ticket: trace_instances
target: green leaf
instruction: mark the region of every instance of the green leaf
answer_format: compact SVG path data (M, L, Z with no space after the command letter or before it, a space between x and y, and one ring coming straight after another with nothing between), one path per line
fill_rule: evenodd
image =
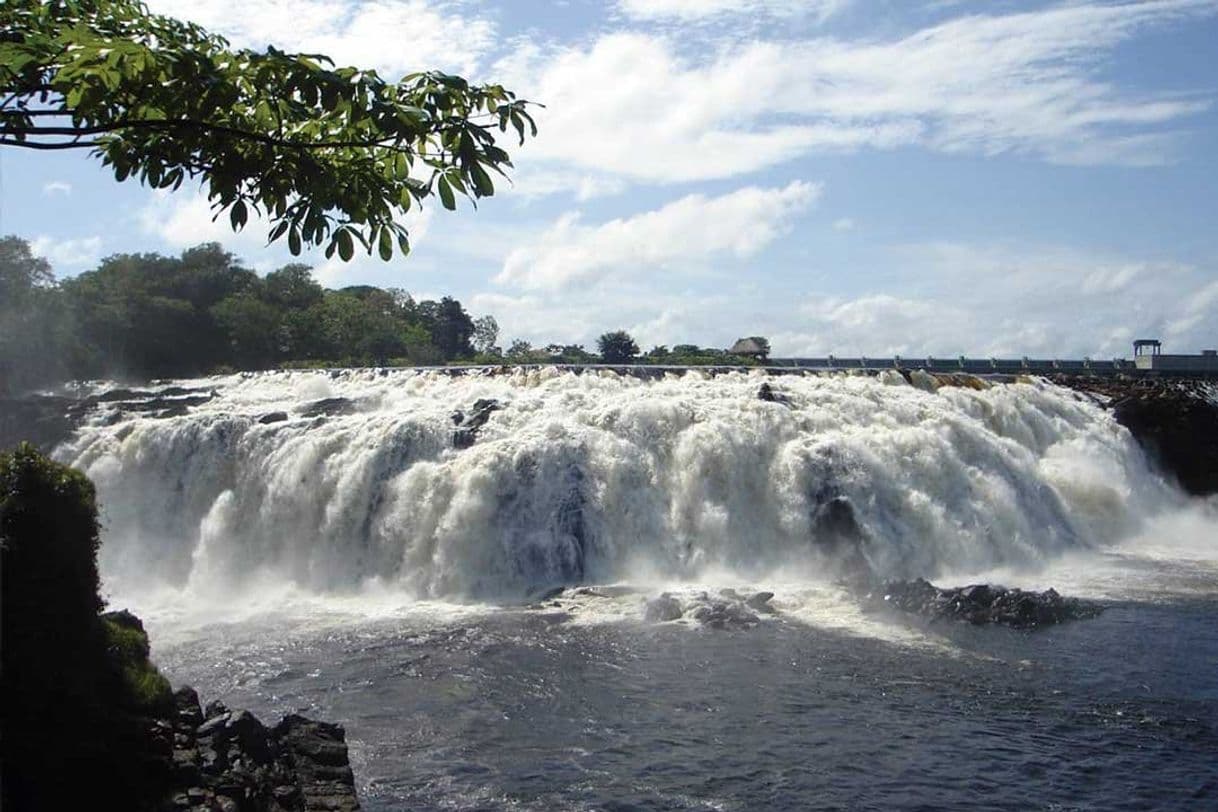
M337 232L336 238L338 245L338 250L340 258L344 261L348 261L352 258L354 251L354 244L350 232L346 229L342 229Z
M454 194L450 185L445 177L442 175L438 177L437 185L439 194L443 207L449 210L455 210L456 207Z
M480 196L492 196L494 193L494 186L489 176L478 162L471 164L471 172L473 179L476 193Z

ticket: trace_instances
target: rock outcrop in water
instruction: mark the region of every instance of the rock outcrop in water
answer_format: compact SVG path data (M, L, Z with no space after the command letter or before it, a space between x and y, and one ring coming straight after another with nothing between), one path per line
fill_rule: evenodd
M922 616L931 620L951 620L967 622L976 625L998 624L1021 629L1033 629L1062 623L1071 620L1089 618L1100 613L1101 607L1092 603L1062 596L1052 589L1042 592L1028 591L987 584L978 584L955 588L939 588L922 578L911 581L890 581L874 586L864 601L873 608L889 608Z
M688 617L705 627L719 630L751 628L759 624L761 614L776 615L777 611L770 603L775 594L764 591L745 596L730 588L724 588L715 595L703 592L693 597L686 605L669 593L664 593L646 602L643 619L649 622L669 622Z
M1182 487L1194 496L1218 493L1218 391L1218 386L1194 380L1158 379L1119 379L1061 377L1056 382L1097 397L1133 435L1148 453L1177 478Z
M452 420L456 427L451 438L454 449L464 449L473 445L476 440L478 432L486 423L493 412L503 408L497 400L491 399L478 399L474 404L468 415L460 410L455 411L452 416Z
M342 727L291 714L269 730L248 711L231 711L219 702L210 703L204 712L195 691L186 686L175 693L176 717L153 723L162 735L162 750L173 753L164 767L172 777L161 810L232 810L236 812L351 812L360 809Z

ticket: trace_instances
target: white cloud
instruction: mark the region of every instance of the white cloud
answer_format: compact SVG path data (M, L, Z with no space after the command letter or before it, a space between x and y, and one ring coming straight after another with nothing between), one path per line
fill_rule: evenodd
M60 180L53 180L43 184L42 189L43 195L49 197L57 195L62 195L66 196L71 194L73 188L71 183Z
M813 295L802 305L799 322L771 337L775 351L800 355L932 355L951 358L963 353L979 356L1100 357L1128 356L1130 335L1160 335L1183 353L1213 344L1218 334L1218 283L1210 283L1214 270L1176 263L1116 258L1057 247L933 243L903 248L893 259L903 267L901 294L871 292L853 296Z
M832 224L832 228L837 231L850 231L855 229L857 225L854 219L847 217L836 219Z
M850 5L853 0L620 0L619 7L627 16L635 19L652 21L674 19L683 22L689 22L732 15L743 15L771 14L779 16L807 15L822 21Z
M38 236L31 241L30 246L33 254L46 258L57 273L61 275L65 271L77 272L87 269L98 262L101 256L102 238L98 236L93 236L71 239L62 239L46 236Z
M565 215L539 237L510 252L495 282L527 288L559 288L578 282L587 284L610 272L621 269L662 269L671 264L686 264L719 255L746 257L756 254L784 231L792 218L818 198L820 186L796 180L783 188L746 187L718 197L691 194L656 210L592 226L582 225L577 214Z
M261 49L271 44L284 49L329 55L339 65L354 65L386 71L391 79L413 70L444 69L466 74L475 73L482 57L495 41L495 25L459 3L421 0L223 0L153 0L148 4L154 12L192 21L227 37L237 46Z
M577 46L523 46L495 66L494 73L525 96L548 105L537 112L542 135L522 153L523 158L584 170L608 171L641 181L678 182L743 175L811 153L918 145L946 153L1021 154L1057 163L1150 165L1170 161L1180 135L1171 128L1210 107L1208 96L1128 90L1104 80L1102 71L1114 48L1152 26L1173 24L1218 11L1215 0L1158 0L1140 3L1065 5L1016 14L964 16L896 38L855 40L830 37L709 44L696 48L673 36L635 31L608 33ZM695 4L669 0L656 8L693 8ZM715 0L711 7L740 5L730 0Z
M469 299L471 312L494 314L508 340L519 337L538 345L554 341L592 344L604 330L627 329L645 349L655 344L695 343L726 348L739 335L768 335L776 356L888 356L954 358L963 353L973 357L1129 357L1131 338L1147 335L1163 337L1170 351L1191 352L1218 345L1218 283L1214 279L1217 268L1099 254L1060 247L1001 244L935 243L904 247L890 256L890 266L900 268L898 280L881 281L873 273L858 292L815 292L823 283L778 283L762 274L745 271L716 275L713 286L688 284L681 275L658 273L645 277L614 275L612 285L576 285L555 289L476 293Z

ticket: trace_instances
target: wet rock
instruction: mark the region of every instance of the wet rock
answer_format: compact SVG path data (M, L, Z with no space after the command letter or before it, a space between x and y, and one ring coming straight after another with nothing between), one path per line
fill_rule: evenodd
M1062 596L1053 589L1037 592L986 584L978 584L955 588L939 588L924 579L910 581L890 581L877 586L868 598L873 606L890 608L926 617L932 620L958 620L976 625L999 624L1014 628L1031 629L1062 623L1070 620L1094 617L1103 609L1096 604Z
M683 613L681 604L676 598L665 593L648 601L645 608L644 619L649 622L666 622L680 619Z
M211 719L215 717L229 713L229 710L225 704L217 699L208 703L204 708L204 718Z
M1099 400L1165 470L1174 475L1185 490L1194 495L1218 494L1218 403L1214 398L1213 383L1199 380L1160 378L1106 378L1062 376L1054 378L1055 382L1088 394Z
M775 390L769 382L763 382L760 386L757 395L758 399L763 401L777 403L788 406L792 403L788 396Z
M204 738L218 735L223 738L228 724L231 718L231 714L226 712L215 716L209 717L208 720L198 727L197 731L197 735Z
M187 685L174 692L174 704L176 711L176 727L187 727L191 729L196 729L203 723L204 719L197 692Z
M503 407L496 399L479 399L474 403L470 412L466 414L458 410L451 416L456 426L452 436L452 444L454 449L465 449L473 445L477 438L478 431L485 425L493 412Z
M349 398L341 397L334 397L317 400L302 406L300 413L302 417L314 417L344 415L353 413L356 409L354 402Z
M556 586L542 591L535 596L534 596L533 600L537 602L543 602L550 601L562 595L566 588L562 586Z
M745 605L755 611L771 614L776 614L777 610L769 604L774 596L774 592L762 591L754 594L745 601Z
M288 413L282 411L275 411L261 416L258 420L258 424L267 425L285 421L289 419Z
M717 629L732 629L749 628L756 625L760 621L759 617L747 608L743 602L733 601L722 601L711 599L692 610L692 617L706 627Z

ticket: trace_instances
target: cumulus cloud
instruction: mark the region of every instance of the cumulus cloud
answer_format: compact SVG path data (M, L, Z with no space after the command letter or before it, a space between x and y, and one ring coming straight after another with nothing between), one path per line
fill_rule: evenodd
M1181 352L1212 345L1218 337L1218 283L1212 283L1213 270L1175 262L1136 260L1092 254L1067 248L951 243L933 243L902 248L893 258L905 268L901 293L870 292L855 296L810 295L800 309L800 324L771 337L776 351L800 355L955 355L1064 357L1090 355L1097 357L1127 356L1132 334L1161 335Z
M494 24L458 3L421 0L238 0L150 0L152 11L198 23L229 38L236 46L261 49L269 45L302 52L328 54L337 64L369 67L399 75L416 70L440 68L467 74L475 72L483 55L495 41Z
M102 239L98 235L80 238L62 239L43 235L35 238L30 243L32 254L46 258L57 273L83 271L96 264L101 257Z
M42 189L42 195L52 197L56 195L62 195L66 196L71 194L73 188L71 183L60 180L53 180L43 184Z
M658 271L674 264L683 265L719 255L750 257L766 247L787 228L792 218L818 198L821 189L818 185L797 180L782 188L747 187L715 198L693 193L659 209L591 226L582 224L578 214L565 215L539 237L511 251L495 281L525 288L560 288L577 282L588 283L616 270L645 268Z

